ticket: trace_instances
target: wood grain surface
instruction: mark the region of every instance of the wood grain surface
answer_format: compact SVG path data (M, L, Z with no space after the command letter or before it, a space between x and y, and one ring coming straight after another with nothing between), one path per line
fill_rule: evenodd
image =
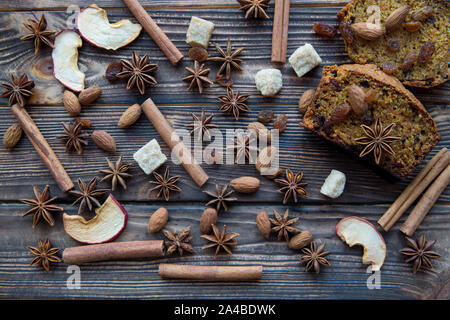
M320 79L322 66L298 79L288 64L283 67L283 90L274 98L262 98L255 87L253 77L258 70L271 66L270 59L273 6L268 10L269 20L246 20L235 0L176 0L140 1L185 56L189 48L184 39L190 17L194 15L215 22L212 40L224 48L229 37L234 47L243 47L243 72L234 72L235 90L251 94L249 101L250 112L236 121L228 114L219 113L217 96L226 92L214 83L201 94L186 91L187 84L180 79L187 74L184 68L193 64L187 59L174 68L144 31L135 42L116 52L106 52L85 42L80 52L79 68L86 73L86 85L101 85L104 94L92 106L84 107L80 116L93 121L93 129L107 130L117 141L118 151L112 155L101 150L90 140L83 155L64 152L64 143L57 137L63 133L61 122L72 121L62 104L63 87L52 77L51 52L47 47L35 57L32 43L18 40L26 31L22 24L27 18L45 13L51 29L59 30L69 28L73 13L65 10L73 1L38 0L3 1L0 5L0 81L7 81L11 72L26 73L36 82L35 94L27 109L74 181L78 178L88 181L106 166L105 156L115 160L120 155L124 155L124 162L132 164L131 172L135 175L129 182L127 191L114 191L115 196L129 212L128 224L124 232L116 241L163 239L162 233L151 235L147 233L147 221L152 212L163 205L169 210L169 229L191 226L196 254L183 257L174 256L151 260L104 262L81 265L81 289L71 291L66 287L68 265L59 264L49 274L30 266L31 256L26 247L37 245L37 239L49 237L54 245L62 249L79 244L64 233L61 216L56 214L56 225L51 227L42 223L32 230L32 217L20 217L28 208L18 200L33 197L32 184L41 188L49 183L52 195L59 196L58 203L70 214L76 214L77 208L71 206L72 197L61 193L25 136L11 152L0 147L0 298L136 298L159 299L191 298L372 299L450 299L449 269L450 189L446 189L416 234L426 233L427 238L438 240L434 250L442 255L432 271L414 275L397 250L405 246L399 228L404 218L388 233L384 233L389 254L382 269L380 290L368 290L366 283L369 276L361 262L362 248L350 248L340 241L333 231L340 218L352 215L364 217L374 223L403 190L412 177L400 182L392 183L379 176L364 164L335 149L317 137L298 126L297 100L305 90L316 87ZM249 196L238 194L238 201L219 215L219 226L226 224L230 231L241 233L232 257L220 256L214 260L212 252L200 249L204 242L200 237L199 218L209 197L201 191L214 188L214 181L222 185L241 175L259 176L253 165L203 165L211 180L200 190L181 167L170 163L171 173L182 176L180 184L184 192L173 195L169 203L162 202L149 192L151 176L146 176L133 160L132 154L149 140L157 138L165 155L170 151L144 115L129 129L118 128L117 122L122 112L130 105L143 102L150 96L176 129L186 129L191 120L191 111L199 115L202 109L215 115L214 122L222 129L245 129L248 123L256 120L258 111L266 108L289 117L287 130L280 138L280 167L303 171L309 197L297 204L281 205L282 197L273 181L261 177L261 190ZM346 1L292 0L289 31L288 56L300 45L309 42L314 46L324 61L323 65L350 63L339 35L330 41L312 33L313 22L337 24L336 14ZM326 243L332 266L324 269L320 275L306 273L299 261L299 253L288 249L285 243L276 241L275 237L265 241L256 228L255 217L260 210L284 212L288 207L293 217L299 217L298 228L310 230L319 243ZM169 263L232 265L264 265L262 281L242 283L208 283L162 279L156 274L160 262ZM127 91L123 81L111 83L104 78L105 69L112 61L130 57L133 50L150 55L152 62L160 66L155 75L159 84L142 96L133 91ZM414 92L436 121L442 140L427 159L450 142L450 96L448 83L427 92ZM333 202L319 193L320 187L332 168L343 171L348 180L344 194ZM111 22L126 18L136 21L120 0L99 0L96 4L107 9ZM0 134L15 122L4 98L0 98ZM208 61L212 79L219 66ZM92 2L81 0L76 4L82 8ZM217 55L211 44L208 54Z

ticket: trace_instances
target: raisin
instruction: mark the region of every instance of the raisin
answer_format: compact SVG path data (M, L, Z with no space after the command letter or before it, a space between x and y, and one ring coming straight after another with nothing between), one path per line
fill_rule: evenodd
M383 63L381 67L382 67L383 72L389 75L390 75L397 71L398 70L398 66L395 64L390 62L387 62Z
M405 29L409 32L413 33L416 32L421 29L422 25L420 22L416 21L411 21L407 23L405 23Z
M373 89L369 89L366 93L365 100L367 102L374 102L378 101L378 96L377 92Z
M435 50L435 46L434 42L426 42L422 47L419 53L418 60L419 64L423 64L427 63L433 54Z
M390 39L387 43L387 50L390 52L397 52L400 48L401 44L398 40L394 39Z
M341 22L339 26L339 30L344 40L348 46L352 45L354 41L354 36L351 28L349 23L345 22Z
M431 23L429 24L434 24L436 21L435 17L433 16L429 17L426 21L427 22Z
M333 112L331 114L330 119L331 123L338 123L344 120L345 120L352 110L350 105L348 104L342 104L344 105L340 105L334 108Z
M287 126L287 121L288 119L286 115L282 114L280 115L278 115L276 119L274 121L273 128L279 130L279 134L282 134L285 130Z
M90 128L92 127L92 123L91 121L86 119L76 118L75 121L76 124L81 123L81 126L84 128Z
M105 74L105 78L109 81L115 81L119 79L116 75L122 71L122 65L120 61L113 61L107 68Z
M189 56L191 60L195 61L202 62L206 61L208 58L208 54L207 50L201 47L192 47L188 52L188 56Z
M317 23L316 22L313 26L313 31L318 34L329 38L333 38L336 36L337 32L337 31L333 26L325 24Z
M320 128L321 126L322 128L325 120L325 117L321 115L317 120L319 124Z
M330 120L326 119L324 122L322 130L323 130L325 134L330 135L332 132L332 124Z
M370 85L369 81L364 79L365 80L362 80L359 84L361 87L368 88Z
M333 88L333 89L337 91L341 91L341 86L337 80L333 78L331 78L329 84L330 82L330 84Z
M374 120L372 115L367 113L361 117L361 121L364 125L371 126Z
M413 20L419 21L422 22L424 21L434 14L434 10L431 6L428 6L420 8L419 9L413 12L411 16Z
M270 110L262 110L258 112L258 121L262 123L266 124L271 122L274 116L274 113Z
M417 55L413 52L410 52L409 54L408 52L404 59L402 64L400 67L401 70L405 73L409 71L410 71L414 64L417 59Z

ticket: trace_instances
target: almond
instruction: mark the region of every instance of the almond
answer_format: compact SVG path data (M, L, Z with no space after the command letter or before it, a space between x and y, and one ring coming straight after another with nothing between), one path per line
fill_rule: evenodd
M264 124L263 124L259 122L253 122L248 125L248 130L251 134L253 132L255 133L257 138L261 140L263 140L269 143L270 143L271 139L271 133Z
M102 92L102 89L98 86L93 86L88 88L81 91L79 95L79 102L83 105L89 105L93 102L98 99Z
M271 225L270 220L267 213L264 211L260 211L257 216L256 218L256 222L258 229L263 236L264 238L268 239L270 235L271 231Z
M252 193L257 191L260 185L260 180L256 178L248 176L244 176L231 180L230 185L236 192L243 193Z
M148 232L150 233L154 233L158 232L163 229L166 224L168 220L168 212L166 208L162 207L158 209L151 215L151 216L148 223Z
M81 106L78 97L72 92L68 90L65 90L63 96L63 103L67 112L72 116L77 116L81 111Z
M385 22L385 27L387 31L392 31L398 29L404 21L408 14L410 10L410 6L409 5L405 5L401 7L400 7L391 13L388 17Z
M116 143L114 138L105 131L103 130L95 130L94 132L93 130L91 137L94 143L100 148L106 151L111 152L115 152L116 150Z
M354 33L360 37L367 40L374 40L382 36L384 32L382 27L376 24L365 22L360 22L351 25L351 28Z
M6 131L3 138L3 144L6 149L11 149L15 147L20 140L22 136L23 130L20 125L16 124L11 126L10 126Z
M304 230L299 233L293 237L291 239L288 244L289 249L297 250L302 248L308 245L313 241L313 237L310 231L306 230Z
M212 208L206 208L203 212L200 218L200 232L203 234L210 234L212 231L212 225L214 225L217 223L218 217L216 209Z
M256 160L256 161L255 165L257 170L262 174L266 175L267 174L271 175L275 173L278 169L279 168L271 168L272 165L274 161L277 157L277 152L278 152L276 148L272 146L269 146L260 151L260 152Z
M127 108L119 119L118 124L119 127L128 127L135 123L139 118L142 112L142 108L139 104L135 104Z
M298 105L298 109L300 113L300 114L304 114L313 101L315 93L315 89L310 89L304 92L299 100Z
M348 90L348 101L349 103L356 115L361 116L362 116L367 113L368 109L368 106L366 100L365 102L366 95L363 89L358 86L354 85L352 85Z

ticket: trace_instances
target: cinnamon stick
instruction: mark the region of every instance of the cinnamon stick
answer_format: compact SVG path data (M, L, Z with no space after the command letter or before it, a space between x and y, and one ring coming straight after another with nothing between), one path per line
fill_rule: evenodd
M378 221L378 223L385 231L389 231L392 227L403 214L429 185L447 166L450 162L450 152L445 148L443 148L432 158L416 177Z
M16 104L10 108L12 113L16 118L45 165L49 170L55 181L64 192L71 190L74 186L74 184L51 147L50 146L25 108L19 106Z
M166 264L159 264L159 275L164 278L181 279L212 281L248 281L261 279L263 268L262 266L202 266L188 265Z
M289 14L290 6L290 0L275 0L274 20L273 24L272 45L272 50L271 61L274 63L285 63L286 61L287 50L288 36Z
M400 231L407 235L411 237L423 220L434 204L450 182L450 164L446 168L428 189L417 204L401 227Z
M63 253L63 257L64 263L77 265L90 262L127 259L136 259L154 257L160 257L164 255L164 242L161 240L147 240L145 241L113 242L111 243L98 244L66 248Z
M164 116L149 97L142 105L142 110L165 142L173 152L173 153L182 164L195 183L200 187L209 179L208 175L206 173L197 162L190 151L186 147Z
M139 2L138 0L123 0L123 1L135 17L150 36L160 48L169 60L172 65L176 65L183 59L183 55L176 47L163 31L149 15Z

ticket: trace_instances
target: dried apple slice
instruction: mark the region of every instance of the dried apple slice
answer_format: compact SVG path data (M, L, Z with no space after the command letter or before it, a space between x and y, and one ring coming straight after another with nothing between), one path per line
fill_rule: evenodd
M109 22L106 11L94 4L92 4L81 11L77 18L77 27L82 37L87 41L98 47L110 50L116 50L127 45L136 39L139 35L142 29L141 24L133 24L130 20L126 19L117 22L113 24Z
M70 30L64 30L55 37L54 46L52 53L54 75L63 85L72 90L78 92L84 89L84 85L85 75L78 69L78 50L82 45L82 40L78 33Z
M342 241L346 242L351 247L354 245L361 245L364 249L364 253L362 259L363 264L372 264L372 271L379 271L383 264L386 256L386 245L382 236L374 226L368 220L358 217L353 216L342 219L336 226L336 233Z
M127 221L127 212L119 203L111 193L102 206L96 210L96 216L90 220L86 220L81 215L70 215L66 213L63 214L63 218L64 228L67 234L77 241L88 244L96 244L111 241L118 237L125 228Z

